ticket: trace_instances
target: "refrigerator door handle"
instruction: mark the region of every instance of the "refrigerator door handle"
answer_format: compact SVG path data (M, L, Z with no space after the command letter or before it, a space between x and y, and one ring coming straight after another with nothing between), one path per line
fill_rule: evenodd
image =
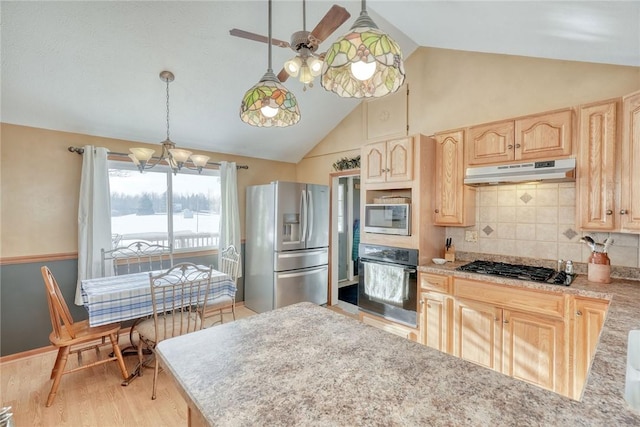
M300 197L300 225L302 233L301 237L301 241L304 242L306 241L306 236L307 220L306 216L307 214L307 210L306 191L302 189Z
M314 211L313 200L311 191L307 191L308 197L307 213L308 219L307 217L308 223L308 235L307 240L311 240L313 232L314 226Z

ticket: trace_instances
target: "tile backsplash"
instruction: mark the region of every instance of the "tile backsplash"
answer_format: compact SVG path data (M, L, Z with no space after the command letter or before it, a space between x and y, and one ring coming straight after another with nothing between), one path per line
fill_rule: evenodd
M471 227L448 227L446 231L447 237L451 237L457 249L462 251L554 260L560 259L587 262L590 255L590 248L578 240L584 235L589 235L597 242L601 242L608 237L613 238L615 243L608 249L612 265L639 268L640 264L640 236L632 234L592 232L579 230L576 224L576 187L574 182L558 183L487 186L478 188L476 195L476 225ZM476 241L469 241L476 235Z

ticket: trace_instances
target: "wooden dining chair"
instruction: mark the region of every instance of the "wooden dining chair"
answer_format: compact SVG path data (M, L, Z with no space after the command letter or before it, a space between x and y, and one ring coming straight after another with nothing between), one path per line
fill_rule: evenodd
M232 297L224 295L210 300L205 308L204 315L205 319L213 318L215 316L219 316L218 320L206 325L208 326L212 326L218 323L223 323L223 316L226 310L230 310L234 320L235 320L235 296ZM230 277L233 282L237 285L237 281L239 270L239 262L240 256L234 245L230 245L221 252L221 260L219 270Z
M94 327L90 327L87 320L76 322L73 319L55 278L47 266L42 266L41 271L45 285L52 327L52 331L49 337L50 343L59 349L50 377L53 382L46 404L47 408L52 405L58 389L61 377L65 374L74 372L112 361L117 361L123 379L127 378L128 374L118 343L118 333L121 325L117 323ZM96 349L98 360L86 364L82 364L82 352L91 349ZM114 355L100 360L100 347L106 344L106 338L109 338ZM69 354L77 353L78 359L78 366L69 370L65 370Z
M113 275L127 274L141 272L145 272L169 268L173 265L172 246L168 246L150 243L143 241L137 241L125 246L120 246L109 250L101 249L101 269L102 277L105 277L110 267Z
M154 355L157 344L166 339L182 335L202 329L203 323L202 319L204 306L206 305L210 290L212 267L203 268L191 263L177 264L166 272L156 275L149 272L153 310L153 318L144 320L135 326L139 337L137 349L140 369L138 374L142 376L144 362L143 357L143 349L148 348ZM156 399L157 378L159 368L157 356L155 358L152 399Z

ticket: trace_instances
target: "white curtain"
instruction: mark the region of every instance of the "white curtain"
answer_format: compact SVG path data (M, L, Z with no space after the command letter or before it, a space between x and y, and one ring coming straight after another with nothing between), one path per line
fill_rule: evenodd
M84 146L78 215L78 278L75 299L75 305L83 305L81 294L81 279L101 277L101 248L111 249L111 216L107 157L108 151L105 147Z
M237 251L241 252L240 221L238 203L237 178L236 162L228 162L222 161L220 167L221 189L221 215L219 224L219 252L218 265L221 265L220 258L222 250L230 245L234 245ZM239 268L239 277L243 274L241 265Z

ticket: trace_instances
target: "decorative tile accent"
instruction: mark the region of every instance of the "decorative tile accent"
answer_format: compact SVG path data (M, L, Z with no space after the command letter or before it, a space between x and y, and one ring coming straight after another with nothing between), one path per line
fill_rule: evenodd
M578 235L578 233L572 229L570 228L569 228L562 233L567 239L572 240L574 237Z
M482 230L487 236L490 235L494 230L494 229L488 225Z
M524 193L520 198L525 204L532 200L533 197L527 193Z

